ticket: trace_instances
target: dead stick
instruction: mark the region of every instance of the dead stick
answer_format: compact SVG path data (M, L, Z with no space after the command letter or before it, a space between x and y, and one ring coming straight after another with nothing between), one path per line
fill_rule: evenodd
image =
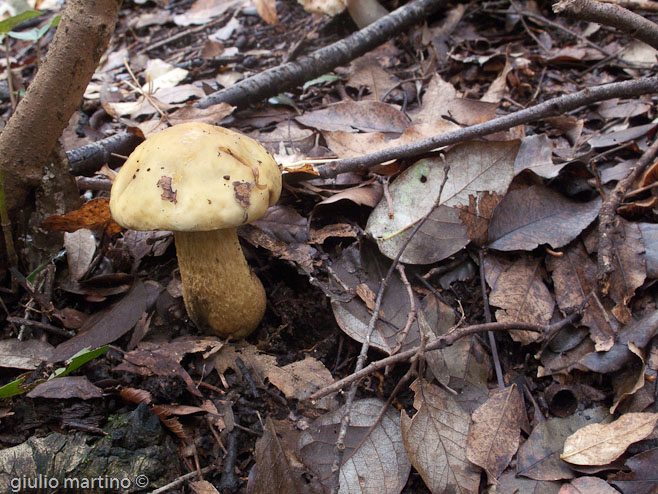
M362 370L366 360L371 338L380 313L383 296L388 282L397 266L404 251L416 234L434 211L440 204L443 191L451 167L447 166L444 169L444 175L435 201L432 207L416 224L408 237L397 253L379 287L373 312L368 325L367 333L358 356L354 374L358 374ZM358 386L358 379L352 383L348 393L341 420L341 424L334 451L334 461L331 469L332 475L331 494L336 494L340 487L340 468L343 462L345 447L345 439L350 420L351 410Z
M344 39L317 51L310 56L269 69L207 96L197 102L194 106L204 108L223 102L236 106L243 106L278 94L283 91L294 88L307 81L331 71L338 66L343 65L375 48L416 23L421 21L444 4L444 0L417 0L400 8Z
M553 5L553 11L571 18L607 25L629 34L633 37L653 47L658 49L658 26L654 23L643 17L618 5L590 0L562 0Z
M329 164L316 166L317 171L322 178L332 178L341 173L362 171L386 161L412 157L449 145L507 130L515 126L525 124L552 116L561 115L586 105L613 98L631 98L645 94L658 92L658 77L648 77L623 82L606 84L589 88L570 94L554 98L526 109L493 119L486 122L436 136L411 144L387 149L363 156L338 160Z
M441 336L427 345L426 351L441 349L451 345L456 341L466 336L483 331L528 331L544 333L550 333L575 321L580 317L580 313L574 312L560 321L551 325L544 325L516 322L500 322L463 327ZM312 400L316 400L338 391L347 385L385 367L401 362L407 361L417 353L417 347L409 350L393 355L372 363L360 370L328 386L317 391L308 397Z
M654 159L658 152L658 137L640 158L627 176L619 182L603 203L599 213L598 254L598 276L604 292L607 293L607 287L610 273L614 271L613 261L615 257L612 239L616 229L616 217L617 209L628 190L644 170Z

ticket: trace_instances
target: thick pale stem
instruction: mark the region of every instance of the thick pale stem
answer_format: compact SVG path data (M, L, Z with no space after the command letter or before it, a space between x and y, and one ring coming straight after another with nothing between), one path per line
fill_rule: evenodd
M257 328L265 312L266 300L264 288L247 263L238 240L236 229L230 228L205 232L175 232L175 240L182 282L183 296L188 314L198 327L204 331L223 337L244 338Z

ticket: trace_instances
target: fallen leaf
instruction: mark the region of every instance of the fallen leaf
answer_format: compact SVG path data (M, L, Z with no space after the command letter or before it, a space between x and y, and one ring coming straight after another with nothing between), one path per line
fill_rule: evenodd
M465 247L470 240L460 218L463 209L468 209L473 197L479 204L484 192L495 193L501 196L505 193L513 177L514 160L519 145L518 141L504 142L470 142L459 144L446 153L445 158L433 158L420 160L401 174L389 188L394 217L390 218L388 201L382 200L370 215L365 231L374 237L382 253L391 259L395 258L406 243L416 223L428 213L432 212L417 234L411 240L400 257L401 262L415 264L429 264L442 260ZM438 207L432 211L444 179L445 183Z
M96 313L86 321L79 334L57 346L50 357L49 362L58 362L66 360L85 348L98 348L114 341L132 329L142 315L155 301L161 289L159 285L152 282L143 283L137 279L130 291L118 302L107 309Z
M113 235L120 232L123 229L111 217L109 206L109 198L96 198L86 203L79 209L62 216L56 215L51 216L45 219L41 225L44 229L54 231L62 231L73 232L82 228L93 230L100 228L104 228L108 235Z
M0 368L11 368L27 370L34 370L44 361L48 361L54 350L54 347L48 343L37 339L32 339L24 341L12 338L0 340Z
M560 257L549 256L547 260L547 267L552 273L552 278L555 290L555 294L558 305L563 311L568 311L581 305L590 293L595 293L587 302L581 322L590 329L590 336L595 343L597 351L605 351L610 349L614 343L614 339L619 327L600 299L595 299L597 291L597 265L589 256L582 242L574 242L564 249Z
M279 21L275 4L275 0L251 0L255 5L259 15L267 24L272 25L276 25Z
M568 484L563 485L558 494L618 494L618 491L610 486L606 481L596 477L580 477L573 480Z
M411 464L405 450L400 430L400 420L398 412L390 408L384 414L379 422L369 434L369 429L375 422L385 404L380 400L373 398L354 401L350 414L350 423L345 440L344 462L340 470L340 491L358 494L399 494L406 483L411 469ZM335 411L321 416L313 422L309 429L301 433L298 446L303 462L315 472L323 486L327 487L332 478L331 469L334 459L334 448L344 407Z
M518 448L520 440L520 429L525 411L521 396L515 384L506 388L492 391L489 400L475 411L472 416L473 423L468 431L467 450L467 456L468 460L484 469L487 473L491 482L495 480L507 467Z
M296 457L296 450L288 447L279 437L277 429L271 418L267 417L263 430L263 434L256 443L255 450L255 464L250 473L247 488L247 494L269 494L278 493L301 494L308 491L304 476L306 472L301 463ZM299 431L284 431L298 436ZM288 458L294 457L294 462Z
M358 130L365 132L383 132L401 134L410 124L408 117L403 113L391 105L377 101L351 101L336 103L320 110L315 110L294 118L304 125L322 130L334 131L339 130L354 132Z
M524 443L520 446L517 456L517 474L537 480L555 481L574 478L574 473L560 457L566 438L579 429L589 424L612 420L606 408L600 407L593 409L579 411L566 418L550 418L538 424Z
M548 244L555 249L564 246L577 237L597 217L601 204L601 199L597 198L587 203L579 203L566 198L546 187L534 185L525 189L518 189L510 191L497 206L489 225L489 247L498 250L532 250L543 244Z
M446 391L430 383L417 381L409 387L414 391L414 408L419 411L410 419L404 409L401 413L400 423L405 447L415 469L419 472L425 483L432 492L453 492L463 494L477 494L481 476L469 463L466 456L467 437L470 423L470 416L451 397Z
M32 398L55 399L79 399L86 400L96 398L102 398L103 394L102 390L93 384L84 376L66 376L52 379L38 385L27 394L27 397Z
M635 455L626 461L625 465L632 473L628 474L620 472L610 480L612 484L621 489L624 494L655 494L658 489L658 470L655 468L658 463L658 448L654 448Z
M284 393L287 398L294 398L300 401L305 400L309 395L318 390L335 382L330 371L325 367L323 363L316 359L307 355L302 361L297 361L282 367L273 366L266 374L270 382ZM318 401L314 406L330 410L335 408L335 399L333 394Z
M527 255L521 255L496 277L495 283L488 282L492 289L489 300L492 305L500 308L496 313L496 319L500 322L522 322L545 325L550 322L555 304L552 296L544 281L541 259ZM525 331L514 331L509 334L514 340L527 345L543 337L541 333Z
M64 235L64 244L67 254L67 260L69 271L69 275L74 281L79 281L88 271L96 251L96 240L92 231L84 228L71 233L66 232Z
M631 444L647 437L654 429L658 420L658 413L628 413L609 424L593 424L583 427L565 440L563 453L559 456L562 460L578 465L604 465L613 461L621 456Z

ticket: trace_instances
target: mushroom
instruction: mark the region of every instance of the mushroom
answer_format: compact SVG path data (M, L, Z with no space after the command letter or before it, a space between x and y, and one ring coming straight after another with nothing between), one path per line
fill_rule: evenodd
M236 228L262 217L269 206L277 202L281 191L281 175L278 165L272 157L257 141L228 129L201 123L185 123L170 127L151 136L138 146L126 161L116 177L111 190L110 209L114 220L123 227L138 230L172 230L174 234L182 283L183 299L189 316L202 331L223 337L244 338L258 326L265 312L266 300L264 288L247 263L238 240Z

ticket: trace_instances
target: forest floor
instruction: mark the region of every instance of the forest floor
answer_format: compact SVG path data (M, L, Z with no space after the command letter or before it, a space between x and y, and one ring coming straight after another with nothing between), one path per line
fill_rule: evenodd
M447 2L360 56L316 75L242 99L220 92L269 69L303 59L359 31L348 11L332 16L308 12L297 0L125 1L110 45L61 139L85 204L72 210L64 206L17 240L20 266L5 270L1 295L4 321L0 343L0 492L306 493L313 492L374 493L656 493L658 330L658 256L656 130L656 43L645 44L645 24L626 35L628 24L658 18L654 1L633 12L606 2L615 15L608 21L554 13L550 1ZM124 230L110 218L108 200L115 173L138 142L171 125L194 121L217 124L256 138L275 158L284 174L281 200L261 219L238 230L246 258L266 289L268 307L258 329L243 341L226 340L202 333L186 314L172 232ZM6 57L11 67L11 87L0 81L0 129L6 124L54 34L53 27L38 41L8 37ZM18 32L46 25L56 12L50 11ZM389 12L406 4L398 0L381 2ZM107 154L85 154L96 141Z

